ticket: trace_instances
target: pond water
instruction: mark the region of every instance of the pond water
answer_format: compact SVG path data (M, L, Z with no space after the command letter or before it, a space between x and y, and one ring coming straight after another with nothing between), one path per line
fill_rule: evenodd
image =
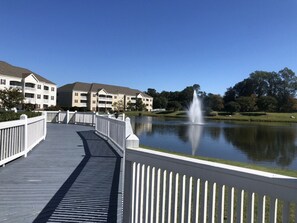
M258 123L215 121L207 121L202 125L196 125L190 124L188 120L178 119L172 119L143 116L141 117L132 117L131 122L135 133L139 138L141 146L143 145L175 152L199 156L251 163L258 165L288 169L297 170L297 124L275 123Z

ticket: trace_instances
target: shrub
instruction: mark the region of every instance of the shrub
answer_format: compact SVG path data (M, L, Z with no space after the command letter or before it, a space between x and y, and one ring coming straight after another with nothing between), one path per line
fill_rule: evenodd
M27 118L37 117L35 116L39 116L42 114L39 112L19 112L17 113L9 111L4 111L6 112L0 112L0 122L10 121L15 120L19 120L21 115L24 114L25 114L29 117Z

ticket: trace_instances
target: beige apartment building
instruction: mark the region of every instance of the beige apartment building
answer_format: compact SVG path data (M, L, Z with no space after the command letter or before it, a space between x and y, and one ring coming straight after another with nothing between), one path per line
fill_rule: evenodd
M71 84L67 84L59 88L58 89L58 105L62 107L68 107L66 108L74 107L85 108L88 110L101 112L116 111L124 111L128 110L131 105L135 104L137 99L141 99L143 104L145 105L147 111L151 111L153 104L153 98L150 96L138 90L127 88L129 87L116 86L104 84L92 83L86 83L76 82Z
M20 90L23 94L25 99L23 103L33 105L37 109L45 109L51 106L56 106L57 94L57 88L56 84L33 72L27 69L11 65L3 61L0 61L0 90L12 88L16 88Z

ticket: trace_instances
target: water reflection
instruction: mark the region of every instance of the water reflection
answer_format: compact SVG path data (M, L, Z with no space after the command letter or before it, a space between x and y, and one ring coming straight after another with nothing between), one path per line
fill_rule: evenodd
M166 149L172 151L195 155L226 159L237 161L254 163L268 166L289 167L297 170L297 125L286 126L282 125L278 126L242 123L214 122L209 122L204 125L190 125L187 120L165 119L146 117L131 118L134 127L135 133L140 139L141 144L158 148Z
M199 143L201 136L203 128L201 125L191 124L188 127L188 138L191 144L192 148L192 155L194 155L196 154Z
M250 160L257 161L265 161L276 162L280 166L284 167L290 165L295 158L297 154L297 147L295 143L297 136L296 128L284 127L258 126L252 126L248 127L224 128L224 136L226 140L238 149L244 152Z

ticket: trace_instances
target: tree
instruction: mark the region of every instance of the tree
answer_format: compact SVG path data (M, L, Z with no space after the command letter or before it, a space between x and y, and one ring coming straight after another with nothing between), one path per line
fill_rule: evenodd
M277 101L274 97L270 96L261 96L257 101L257 106L259 110L259 111L272 112L278 111L277 110Z
M15 107L17 107L21 105L24 99L24 97L22 93L19 89L11 88L8 89L0 90L0 102L2 107L7 109L11 109Z
M147 94L155 99L156 98L160 95L159 94L156 90L152 88L148 88L146 94Z
M248 97L247 96L243 96L238 98L236 101L240 106L240 111L245 112L252 112L256 110L257 109L256 104L256 97L253 95Z
M214 111L221 111L224 107L224 103L223 98L219 95L217 95L209 93L204 99L204 106L209 108Z
M135 107L136 111L142 111L146 110L146 105L143 103L141 98L137 98L136 100Z
M242 81L237 83L233 88L235 90L237 98L238 97L245 96L249 96L256 93L257 84L253 79L247 78Z
M135 105L130 101L128 101L127 106L127 110L130 111L134 111L135 109Z
M236 99L236 93L234 89L232 88L234 87L229 87L225 93L223 99L225 104L226 104L233 101L233 103Z
M160 96L162 97L158 97L154 99L153 104L153 108L157 109L160 108L166 108L167 106L168 100L164 97Z
M225 110L228 112L232 113L239 112L241 108L239 104L240 103L238 103L234 101L230 101L232 102L228 102L225 106Z
M122 99L117 102L114 102L113 107L116 109L114 110L119 112L124 110L124 103Z
M181 104L177 101L169 101L167 106L167 110L171 110L176 111L180 110L182 108Z

